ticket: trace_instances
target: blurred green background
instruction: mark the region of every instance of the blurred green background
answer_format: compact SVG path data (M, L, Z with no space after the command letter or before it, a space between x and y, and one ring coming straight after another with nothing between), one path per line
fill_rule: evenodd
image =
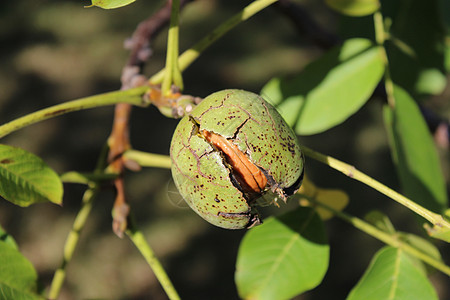
M77 98L119 89L121 71L129 55L122 45L139 23L157 10L164 1L139 1L127 7L110 11L84 7L89 1L24 0L20 1L1 1L0 7L0 122L4 123L41 108ZM125 182L129 202L136 216L137 222L164 265L183 299L238 299L233 279L235 260L239 243L245 231L228 231L211 226L187 208L174 187L169 170L145 169L137 173L127 173ZM239 88L257 92L273 76L294 74L324 52L299 35L288 20L275 9L268 8L228 34L208 50L184 73L185 93L203 97L220 89ZM116 238L111 229L111 209L114 199L113 191L105 189L97 200L68 271L61 299L166 299L165 294L146 263L129 240ZM18 146L40 156L60 174L71 170L88 172L94 169L97 156L111 130L113 106L69 114L25 128L3 139L2 143ZM16 207L4 200L0 201L0 224L16 238L22 252L38 270L43 288L48 286L61 260L63 245L80 203L84 187L67 183L65 187L64 205L40 204L25 208ZM381 114L382 99L373 99L342 125L317 136L301 137L301 142L307 146L345 161L393 188L399 187L391 160ZM383 244L334 218L327 223L331 250L331 260L328 273L322 285L297 299L343 299L363 273L373 255ZM398 230L422 233L412 213L377 192L309 159L306 164L307 173L318 186L344 189L351 197L348 213L362 217L372 209L380 209L390 217ZM248 1L197 0L186 6L182 13L180 49L185 50L221 22L240 10ZM168 155L171 135L178 121L165 118L154 108L134 108L131 125L131 141L135 149ZM328 9L323 2L305 0L299 1L311 14L314 19L331 32L338 34L342 24L336 14ZM163 67L165 59L166 30L152 42L153 54L146 68L146 75L151 75ZM449 88L443 95L429 99L425 105L446 118L450 117ZM431 278L442 300L450 298L449 280L445 275L436 272ZM447 184L449 176L448 150L440 149ZM264 209L263 215L278 214L297 204L293 202L278 209ZM449 247L441 247L441 252L449 262Z

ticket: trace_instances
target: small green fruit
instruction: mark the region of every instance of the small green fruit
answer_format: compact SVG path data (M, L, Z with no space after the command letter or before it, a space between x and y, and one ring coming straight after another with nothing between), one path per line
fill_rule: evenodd
M232 229L248 228L261 222L255 207L258 203L257 199L267 192L271 192L285 201L300 188L303 176L304 158L295 134L272 105L256 94L240 90L223 90L215 93L207 97L189 114L182 118L175 131L172 139L170 153L172 161L172 174L176 185L181 195L193 210L210 223L223 228Z

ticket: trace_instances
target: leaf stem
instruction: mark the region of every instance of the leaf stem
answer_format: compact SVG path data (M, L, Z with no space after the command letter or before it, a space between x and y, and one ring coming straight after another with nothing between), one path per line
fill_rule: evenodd
M168 155L157 154L140 151L131 149L126 151L123 155L124 159L132 160L138 163L142 167L151 167L169 169L172 164Z
M87 189L83 196L82 205L76 217L71 230L67 238L64 246L63 259L61 266L56 270L51 284L50 289L48 296L50 300L58 298L61 289L66 276L66 267L71 260L75 249L77 244L79 240L80 233L86 222L91 211L93 201L96 196L98 192L97 184Z
M93 202L96 197L99 190L99 185L95 182L89 182L89 187L84 194L82 200L82 205L75 219L64 246L63 255L63 260L60 267L55 272L50 288L48 296L49 300L57 299L59 295L66 276L66 268L69 262L71 261L74 251L79 240L80 232L84 227L92 209ZM101 151L94 173L99 175L106 166L108 147L106 144Z
M61 181L65 183L90 184L89 183L93 181L97 182L104 181L110 181L115 179L120 175L116 173L82 173L74 171L70 171L60 175L60 177Z
M119 103L128 103L139 106L147 105L141 96L150 88L147 86L140 87L127 90L111 92L78 99L53 106L34 112L4 124L0 126L0 138L5 136L10 133L32 124L70 112L93 108L103 106L111 105Z
M146 240L142 232L137 229L132 217L130 219L129 226L125 233L126 233L141 253L148 264L153 271L155 275L165 291L170 300L176 300L180 299L180 298L171 281L161 264L155 255L152 249Z
M178 62L180 70L183 71L198 58L200 54L212 44L232 29L242 22L248 19L266 7L277 1L278 0L255 0L238 13L236 14L220 25L197 43L191 48L187 50L178 58ZM163 80L165 76L165 68L151 77L149 80L151 84L160 84Z
M433 267L450 276L450 267L438 260L420 251L407 243L400 240L394 236L389 234L362 220L358 218L337 210L323 203L309 199L309 200L322 207L332 212L337 216L362 231L387 244L394 247L399 248L423 261Z
M413 211L427 220L437 227L445 227L450 228L450 224L440 215L430 211L379 182L356 169L355 167L338 160L334 158L320 153L306 147L302 145L302 150L304 151L305 155L329 166L341 172L351 178L361 182L369 186Z
M170 93L170 89L173 82L181 91L183 88L183 84L181 72L179 68L178 60L179 50L179 16L180 0L172 0L170 26L168 34L168 39L166 59L166 65L165 69L169 72L165 72L161 87L163 95L167 95Z
M389 66L389 62L386 50L384 44L388 36L386 32L384 27L383 16L379 9L373 16L375 32L375 38L377 43L380 47L380 51L385 65L384 82L385 80L385 88L387 96L387 100L390 107L393 108L395 107L394 89L394 85L391 76Z
M132 160L138 163L142 167L157 167L171 169L171 160L169 156L165 155L149 153L141 151L135 150L127 150L123 155L124 159Z

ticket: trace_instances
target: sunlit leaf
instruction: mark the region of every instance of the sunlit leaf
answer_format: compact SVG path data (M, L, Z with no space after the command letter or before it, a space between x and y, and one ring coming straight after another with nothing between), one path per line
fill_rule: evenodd
M37 274L32 265L22 254L5 242L0 241L0 300L16 299L20 300L31 299L44 299L35 294L37 287Z
M27 206L35 203L48 201L59 204L62 202L63 189L62 184L57 174L51 169L38 157L24 150L6 145L0 145L0 195L7 200L19 206Z
M344 191L336 189L326 189L320 188L316 200L317 202L322 203L332 208L337 211L342 211L348 204L349 200L349 196ZM334 216L333 212L330 211L321 207L317 207L317 211L322 220L328 220Z
M378 10L380 6L379 0L326 0L327 5L339 12L345 15L352 16L363 16L372 14Z
M328 267L329 255L329 247L326 240L324 225L311 208L299 208L277 218L272 217L265 220L263 224L248 231L240 245L237 261L235 278L240 297L247 299L287 299L317 286L322 280Z
M86 7L89 7L96 6L105 9L113 9L125 6L130 4L136 1L137 0L92 0L92 5Z
M448 208L444 211L443 216L449 220L450 220L450 209Z
M421 269L417 267L401 249L390 247L386 247L377 252L365 273L357 285L353 288L346 300L370 300L391 299L399 300L422 299L433 300L438 299L435 290Z
M429 235L434 238L442 240L448 243L450 243L450 229L445 227L440 227L436 226L430 227L427 223L425 227Z
M385 124L389 134L391 151L397 170L400 180L402 188L406 196L423 206L429 209L439 213L447 206L447 194L439 159L433 140L421 113L417 105L411 97L404 90L397 86L394 87L395 109L385 106L384 110Z
M335 48L319 59L308 66L297 77L287 80L275 78L265 85L261 92L262 96L277 107L289 125L293 127L298 134L307 135L319 133L329 129L343 122L358 110L369 99L384 73L384 63L378 47L369 40L365 39L349 39L342 46Z
M317 204L317 203L321 203L332 209L336 211L342 211L347 205L349 201L349 196L344 191L335 189L328 189L322 188L315 186L309 178L305 176L301 187L298 193L300 196L300 205L305 206L310 206L314 207L322 220L328 220L334 216L333 212Z
M12 248L17 250L18 248L18 246L13 237L6 232L2 226L0 226L0 241L2 241L6 243L6 244L11 246Z

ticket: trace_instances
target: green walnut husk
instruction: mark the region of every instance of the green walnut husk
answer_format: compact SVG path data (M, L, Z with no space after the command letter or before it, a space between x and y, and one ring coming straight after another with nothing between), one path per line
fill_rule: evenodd
M206 98L188 114L182 118L173 135L170 151L172 162L172 173L174 181L181 195L194 211L210 223L223 228L232 229L248 228L261 222L257 211L258 199L268 192L275 199L280 198L284 201L299 189L303 177L304 159L296 135L273 106L256 94L241 90L224 90L212 94ZM222 136L239 148L251 162L263 172L267 179L267 184L261 192L256 195L245 190L236 179L233 167L225 158L223 152L201 135L204 130Z

